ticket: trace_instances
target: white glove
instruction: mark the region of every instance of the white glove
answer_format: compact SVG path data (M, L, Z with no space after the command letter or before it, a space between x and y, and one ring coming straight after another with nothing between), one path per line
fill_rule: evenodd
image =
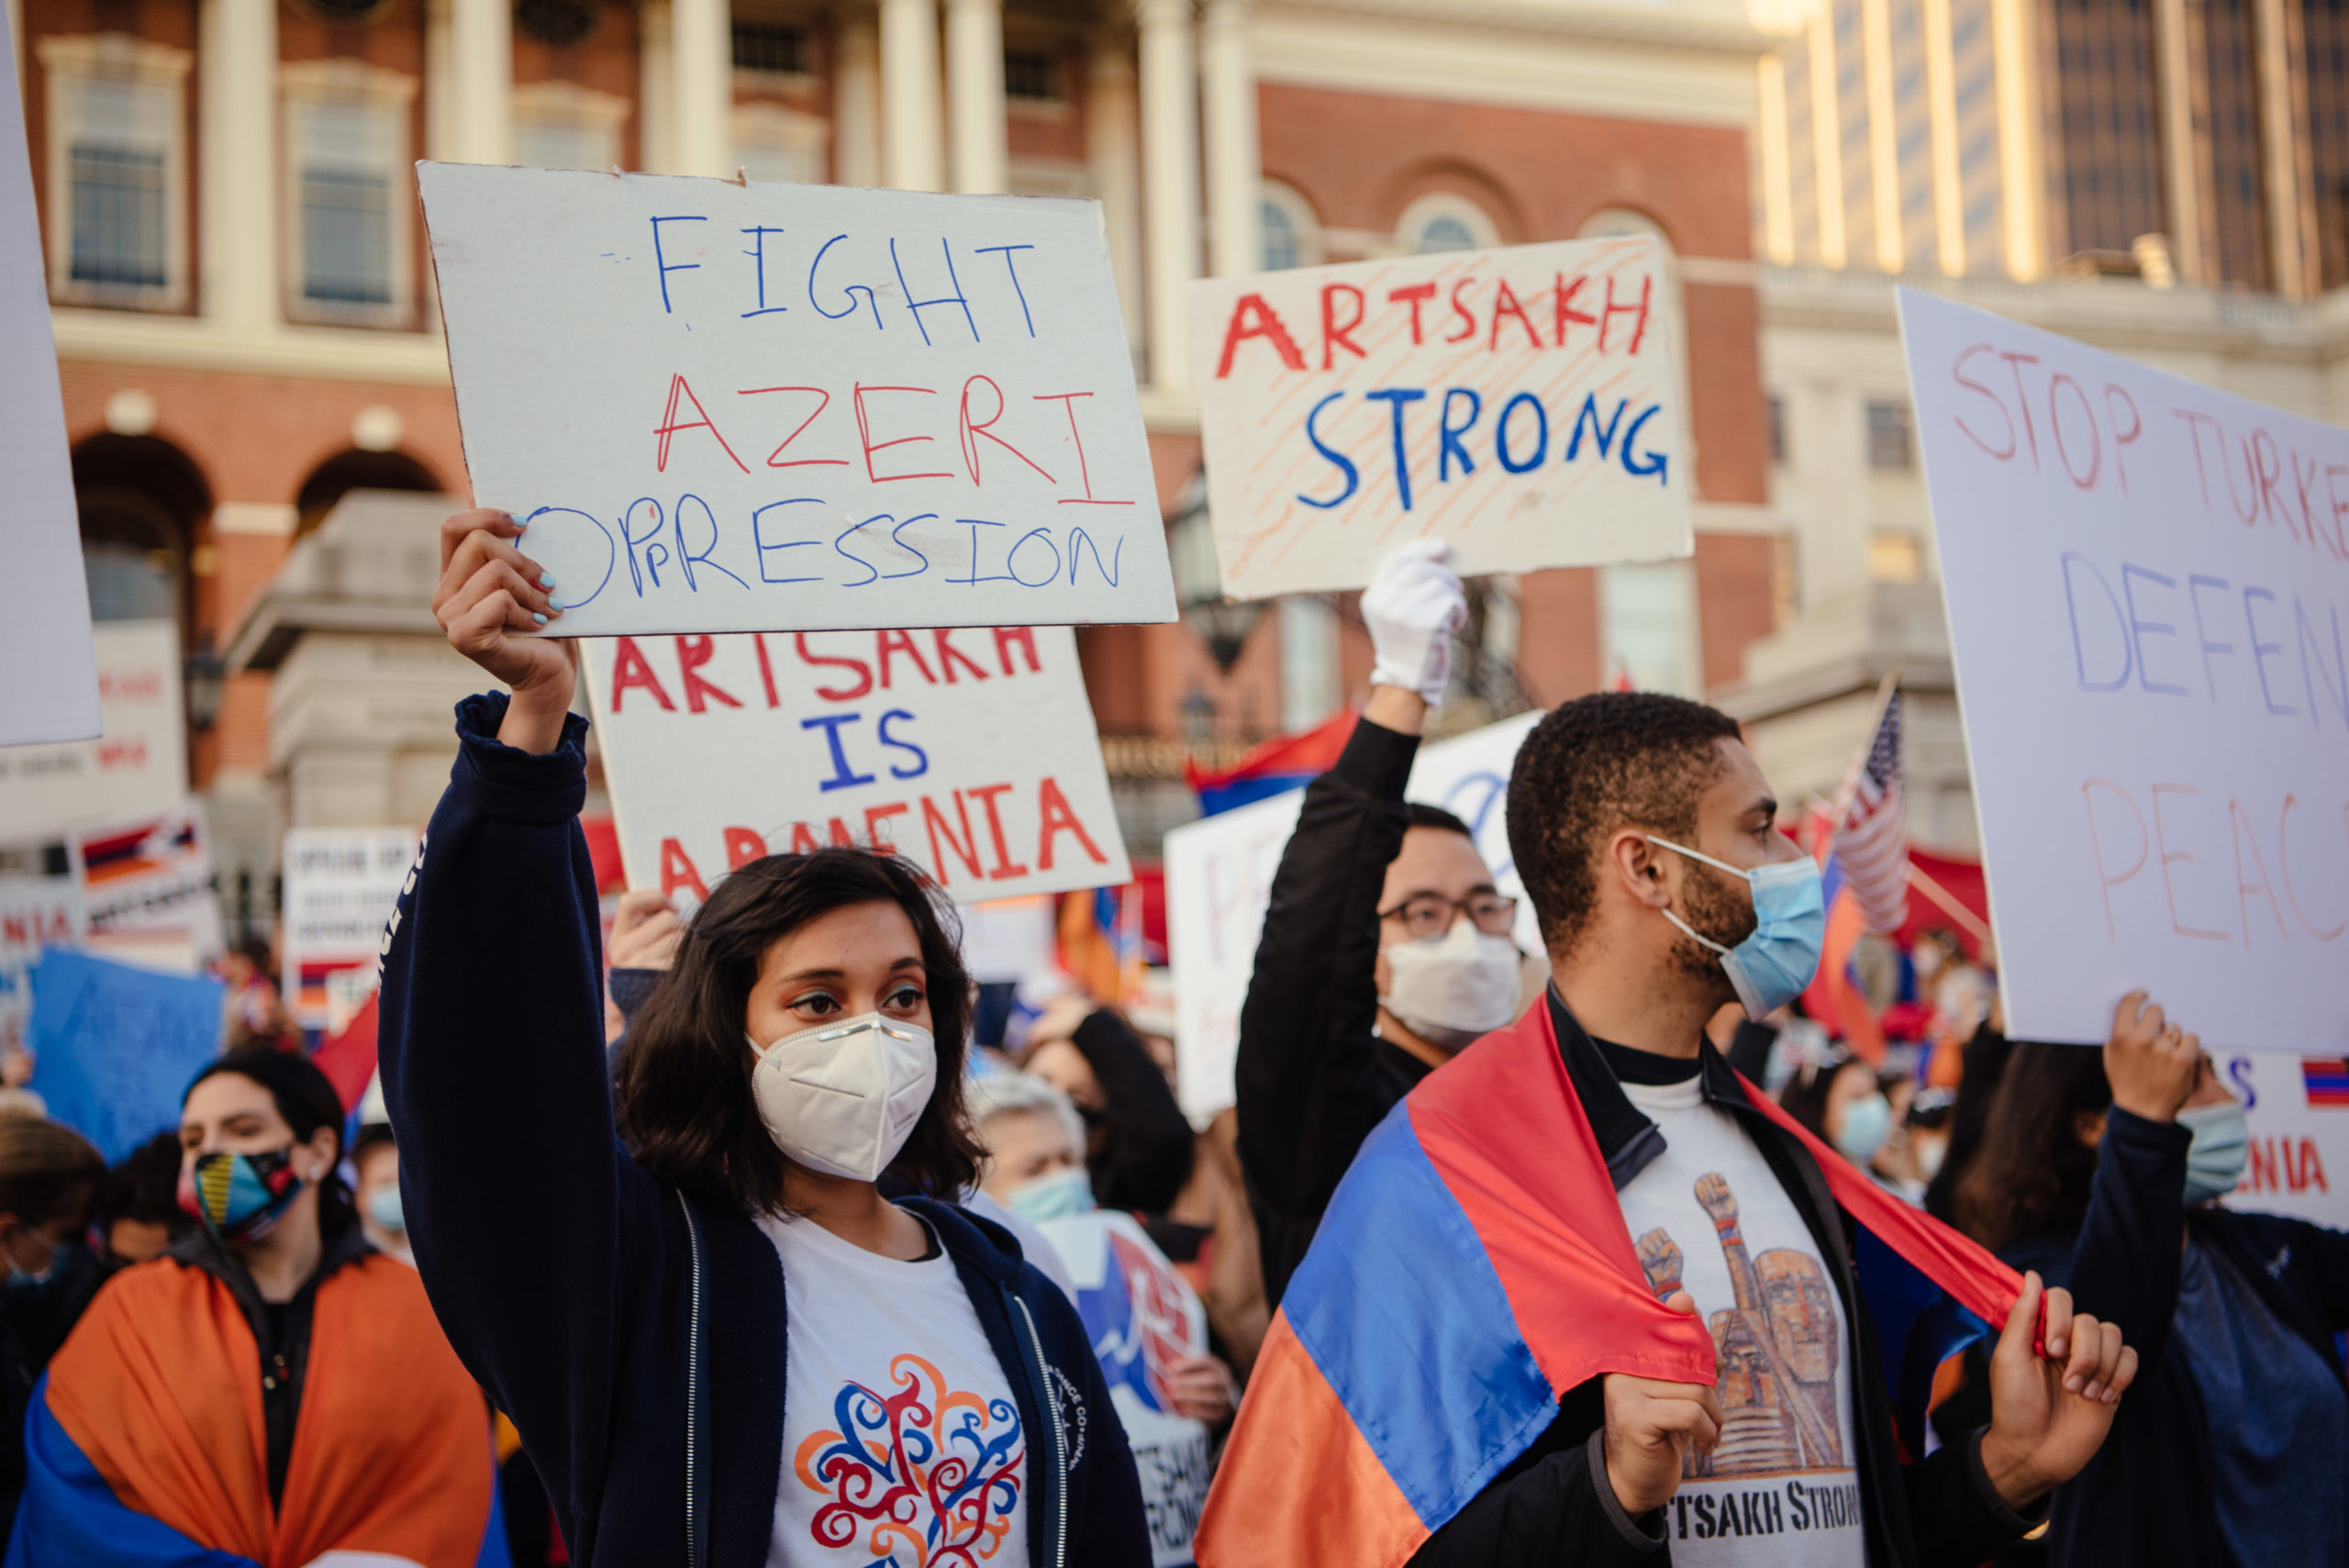
M1415 691L1432 706L1442 702L1448 683L1451 661L1450 633L1464 624L1467 609L1462 580L1443 563L1451 554L1448 543L1436 539L1419 539L1398 548L1384 560L1360 598L1360 609L1372 639L1376 660L1370 682Z

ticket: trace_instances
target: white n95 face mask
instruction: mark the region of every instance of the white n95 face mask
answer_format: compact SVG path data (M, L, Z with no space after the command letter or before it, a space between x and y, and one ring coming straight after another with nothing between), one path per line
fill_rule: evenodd
M1456 1051L1515 1020L1521 991L1521 954L1509 938L1483 933L1463 914L1440 940L1399 942L1384 950L1390 970L1390 985L1379 1003L1416 1034L1440 1048Z
M858 1181L874 1181L900 1151L930 1097L937 1075L933 1035L921 1027L885 1018L876 1011L790 1033L761 1050L752 1075L753 1094L763 1124L780 1149L793 1161L820 1173Z

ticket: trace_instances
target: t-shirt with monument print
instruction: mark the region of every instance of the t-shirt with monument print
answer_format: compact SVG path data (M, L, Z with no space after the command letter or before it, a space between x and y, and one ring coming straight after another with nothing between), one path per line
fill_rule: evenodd
M1860 1568L1865 1556L1851 1417L1849 1325L1804 1219L1734 1116L1705 1104L1697 1078L1668 1085L1622 1084L1623 1093L1661 1130L1668 1148L1618 1195L1648 1283L1659 1298L1688 1290L1715 1343L1723 1426L1713 1454L1688 1454L1682 1484L1663 1512L1675 1563L1755 1568Z

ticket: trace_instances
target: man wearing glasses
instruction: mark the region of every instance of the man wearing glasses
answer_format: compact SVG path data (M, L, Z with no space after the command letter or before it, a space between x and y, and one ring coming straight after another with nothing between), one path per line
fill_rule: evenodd
M1464 594L1440 541L1419 541L1388 556L1360 602L1377 654L1369 702L1339 762L1309 785L1274 882L1240 1030L1236 1073L1239 1151L1258 1229L1268 1307L1276 1307L1292 1272L1304 1257L1332 1194L1368 1134L1421 1079L1475 1040L1514 1020L1520 1009L1522 956L1510 937L1516 901L1498 893L1466 825L1450 812L1403 798L1427 711L1442 697L1449 673L1450 634L1465 617Z

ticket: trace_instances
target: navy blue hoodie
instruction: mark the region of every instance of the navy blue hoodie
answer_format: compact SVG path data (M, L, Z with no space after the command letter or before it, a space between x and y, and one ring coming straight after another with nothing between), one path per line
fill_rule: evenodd
M384 940L380 1063L389 1112L401 1138L401 1184L418 1268L450 1343L515 1423L561 1518L573 1561L585 1568L761 1568L766 1560L783 1462L786 1310L781 1259L751 1219L693 1204L639 1167L617 1139L603 1051L599 912L588 851L576 817L584 798L584 721L573 716L556 751L529 755L495 740L507 700L501 693L458 705L459 757ZM955 1207L915 1201L954 1263L1030 1432L1028 1534L1031 1567L1148 1564L1150 1550L1134 1462L1078 1316L1004 1230Z

